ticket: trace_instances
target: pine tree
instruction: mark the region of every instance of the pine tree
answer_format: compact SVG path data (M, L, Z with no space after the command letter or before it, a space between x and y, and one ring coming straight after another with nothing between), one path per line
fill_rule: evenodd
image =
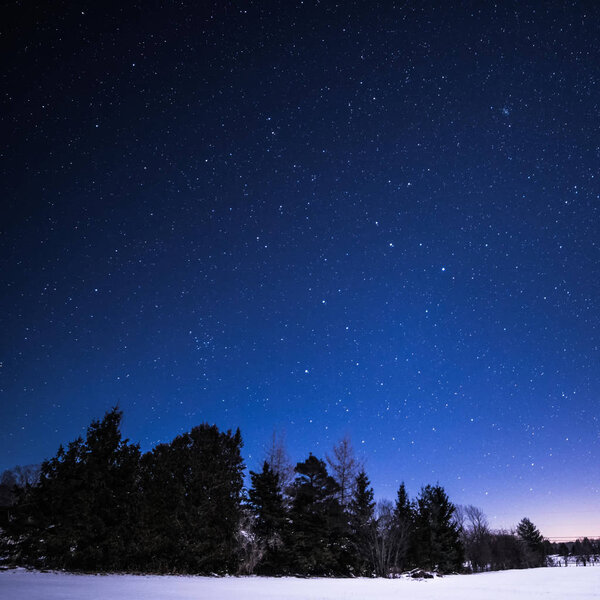
M122 419L122 412L116 408L107 413L102 421L94 421L88 429L85 446L85 467L81 471L83 492L79 518L81 522L77 555L78 566L85 569L116 570L126 568L136 551L134 541L136 533L138 502L139 447L121 439L120 426Z
M291 526L289 546L292 556L292 567L297 573L309 575L321 575L342 574L346 572L350 557L344 549L346 545L347 528L342 509L337 498L339 487L333 478L328 473L324 462L311 454L307 460L297 464L295 471L297 475L291 490L291 508L290 512Z
M258 539L260 551L260 557L256 572L263 574L274 574L281 573L285 563L284 542L286 523L286 512L278 474L274 472L266 460L261 473L250 472L252 486L248 493L250 507L254 515L254 533Z
M417 499L417 511L415 525L416 556L419 566L444 573L461 571L464 552L459 537L457 526L453 520L454 507L441 486L432 486L428 485L421 490L420 495Z
M66 451L61 444L58 450L56 456L42 463L39 485L32 488L18 490L16 503L12 511L12 518L7 525L7 533L13 543L11 548L13 559L16 563L35 567L66 568L72 567L72 549L77 549L79 517L81 511L78 509L79 497L83 494L81 473L84 463L83 439L79 437L68 445Z
M527 518L523 518L517 527L517 534L523 545L524 549L524 554L525 566L530 567L544 566L545 562L544 545L543 546L544 538L534 524Z
M405 570L410 560L410 556L414 530L414 508L407 494L404 482L402 482L398 490L393 515L393 523L395 543L394 566L400 572Z
M375 508L374 493L364 469L355 478L354 492L349 504L350 529L353 548L355 573L359 575L370 575L374 570L372 540L375 515Z
M129 568L136 552L135 543L139 500L138 485L139 447L121 439L120 427L122 412L115 408L104 415L103 421L95 421L88 427L86 440L79 438L69 444L66 450L60 447L56 456L42 464L39 483L24 490L19 499L10 533L17 541L15 548L19 560L28 564L58 568L97 570L112 570Z

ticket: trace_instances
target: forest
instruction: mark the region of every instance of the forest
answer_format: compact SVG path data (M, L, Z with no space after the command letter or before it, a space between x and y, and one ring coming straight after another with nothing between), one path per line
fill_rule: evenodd
M0 488L2 554L5 564L88 572L131 572L222 575L231 574L389 577L412 571L416 576L544 566L552 562L551 554L567 557L577 551L581 560L593 561L600 551L598 541L582 540L568 546L549 543L530 520L524 517L513 531L492 531L483 512L474 506L454 506L441 485L425 485L412 500L401 483L394 501L376 501L367 473L354 455L350 441L344 437L323 460L311 454L292 468L283 443L275 435L261 468L245 479L241 431L219 431L215 425L202 424L145 453L121 435L122 412L116 407L88 427L87 434L62 447L38 469L23 469L4 472Z

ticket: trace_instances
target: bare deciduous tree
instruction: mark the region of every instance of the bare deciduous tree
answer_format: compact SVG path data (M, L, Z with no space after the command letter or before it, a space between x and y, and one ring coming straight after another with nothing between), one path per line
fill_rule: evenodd
M375 567L376 575L382 577L388 577L393 566L396 553L396 539L393 514L393 506L391 502L384 500L377 503L376 518L372 527L371 540L372 561Z
M285 492L292 482L294 477L294 468L289 458L286 448L284 434L278 434L275 430L272 435L271 443L266 452L265 460L271 468L278 476L282 491Z
M356 458L350 438L346 434L333 448L333 456L326 455L327 462L332 470L332 475L340 487L339 496L339 500L342 507L346 508L352 496L357 475L362 465Z
M237 571L239 575L250 575L254 573L257 566L263 557L265 552L265 548L256 535L254 531L254 525L252 517L247 510L242 512L238 529L236 533L236 540L238 545L239 559Z
M22 488L38 484L40 473L40 465L33 465L17 466L9 470L5 470L0 476L0 506L9 506L13 504L16 498L15 493L15 487Z
M462 533L464 533L465 527L466 516L465 511L465 506L461 505L456 505L455 510L453 516L453 521L457 527L457 530Z
M461 537L465 550L467 559L471 564L472 571L482 571L488 568L492 560L491 551L490 529L486 516L481 509L472 505L460 507L459 514L455 519L461 519Z
M12 470L16 479L16 484L20 487L24 487L27 485L34 485L38 482L40 474L40 465L36 464L31 464L33 465L17 466Z

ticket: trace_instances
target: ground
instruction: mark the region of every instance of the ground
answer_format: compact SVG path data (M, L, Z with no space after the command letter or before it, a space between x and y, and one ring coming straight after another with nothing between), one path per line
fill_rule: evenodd
M547 568L442 577L430 580L389 579L321 579L234 577L217 578L201 577L111 575L80 575L32 572L19 569L0 572L0 597L4 600L283 600L403 600L531 600L600 599L600 566L587 567Z

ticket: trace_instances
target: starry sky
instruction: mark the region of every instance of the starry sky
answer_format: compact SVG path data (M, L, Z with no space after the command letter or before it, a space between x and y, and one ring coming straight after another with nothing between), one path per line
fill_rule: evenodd
M284 434L292 460L303 460L310 451L321 457L346 433L364 462L379 498L392 498L402 479L413 496L423 484L440 482L455 503L480 505L494 527L509 526L528 515L546 536L600 536L600 174L600 8L596 2L343 2L287 1L7 3L2 7L2 87L0 125L1 236L0 469L42 461L116 403L124 410L123 433L146 450L206 420L224 429L241 427L247 466L257 469L274 430Z

